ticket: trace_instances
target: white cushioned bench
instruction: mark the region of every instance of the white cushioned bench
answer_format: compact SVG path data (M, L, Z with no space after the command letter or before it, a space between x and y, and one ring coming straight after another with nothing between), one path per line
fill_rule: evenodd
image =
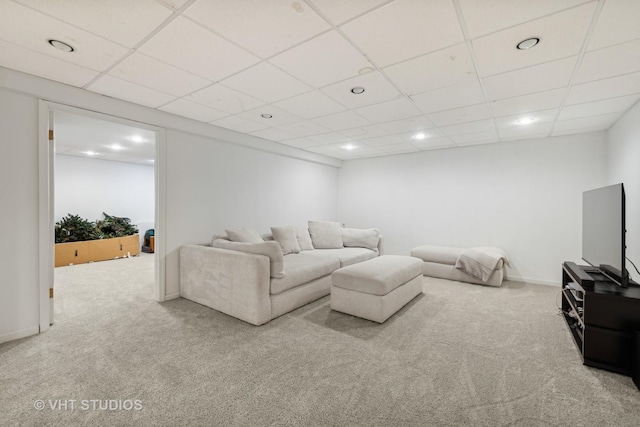
M441 246L424 245L413 248L411 252L411 256L423 261L421 268L423 275L427 276L471 283L498 287L502 285L503 280L505 276L505 268L509 263L505 253L499 248L490 247L468 248L461 248ZM491 268L490 274L486 273L483 280L482 275L478 273L477 269L473 272L475 275L468 274L464 269L465 265L460 263L460 257L468 254L485 255L495 260L495 266ZM468 261L470 258L462 258Z
M331 306L333 310L381 323L385 321L422 292L422 278L421 263L418 259L406 256L384 255L379 257L353 265L341 268L332 273Z

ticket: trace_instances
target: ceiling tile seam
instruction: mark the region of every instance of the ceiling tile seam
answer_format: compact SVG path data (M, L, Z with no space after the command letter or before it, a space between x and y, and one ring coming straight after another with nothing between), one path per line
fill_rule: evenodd
M629 39L624 41L615 43L602 47L597 48L592 50L587 50L586 54L587 53L592 53L607 49L608 49L622 45L629 43L637 42L640 38L640 37L636 37L636 38Z
M583 59L586 53L587 49L603 8L606 0L598 0L594 13L579 53L578 57L562 98L556 115L550 130L547 136L551 136L555 130L556 124L558 121L573 85L573 82L582 64Z
M583 102L573 104L569 104L557 108L574 107L593 103L602 102L610 100L618 100L622 98L640 95L640 90L636 91L638 92L633 93L629 93L624 95L612 96L604 98L591 101Z
M189 0L178 9L172 12L166 19L150 32L140 41L121 57L115 61L112 65L103 71L88 83L83 86L82 89L86 89L102 77L110 72L135 52L157 34L177 18L187 9L199 0ZM144 55L149 57L149 55Z
M326 21L332 25L341 26L345 25L354 21L377 10L382 8L397 0L388 0L374 7L356 15L346 20L339 23L335 23L322 12L320 11L319 7L314 4L314 0L303 0L307 5L323 18Z
M498 29L499 30L492 31L473 37L472 40L476 40L482 38L493 35L497 33L515 28L519 26L533 22L550 17L557 14L566 12L573 9L579 8L588 4L593 3L600 0L587 0L583 2L566 8L548 13L534 18L519 22L509 26ZM457 2L459 0L453 0Z

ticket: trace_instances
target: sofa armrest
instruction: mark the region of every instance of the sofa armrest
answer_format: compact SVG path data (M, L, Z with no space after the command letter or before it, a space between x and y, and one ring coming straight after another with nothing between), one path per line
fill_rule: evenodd
M384 242L383 235L380 235L377 247L378 251L378 255L380 256L384 254Z
M180 248L180 296L255 325L261 325L271 320L270 280L270 261L267 256L197 245L185 245Z

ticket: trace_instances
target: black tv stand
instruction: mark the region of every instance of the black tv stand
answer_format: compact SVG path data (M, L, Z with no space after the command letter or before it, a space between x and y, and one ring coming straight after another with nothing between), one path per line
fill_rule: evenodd
M637 283L630 281L629 288L622 288L600 273L588 273L593 267L581 266L571 262L564 262L562 268L562 308L563 315L580 353L584 364L590 366L633 377L635 383L640 389L640 289Z

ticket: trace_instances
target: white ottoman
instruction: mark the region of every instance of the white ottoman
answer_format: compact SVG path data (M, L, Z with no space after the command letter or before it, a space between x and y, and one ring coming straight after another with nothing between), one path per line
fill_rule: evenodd
M331 309L380 323L382 323L422 292L422 261L412 257L392 255L385 255L339 269L332 273L331 302Z

